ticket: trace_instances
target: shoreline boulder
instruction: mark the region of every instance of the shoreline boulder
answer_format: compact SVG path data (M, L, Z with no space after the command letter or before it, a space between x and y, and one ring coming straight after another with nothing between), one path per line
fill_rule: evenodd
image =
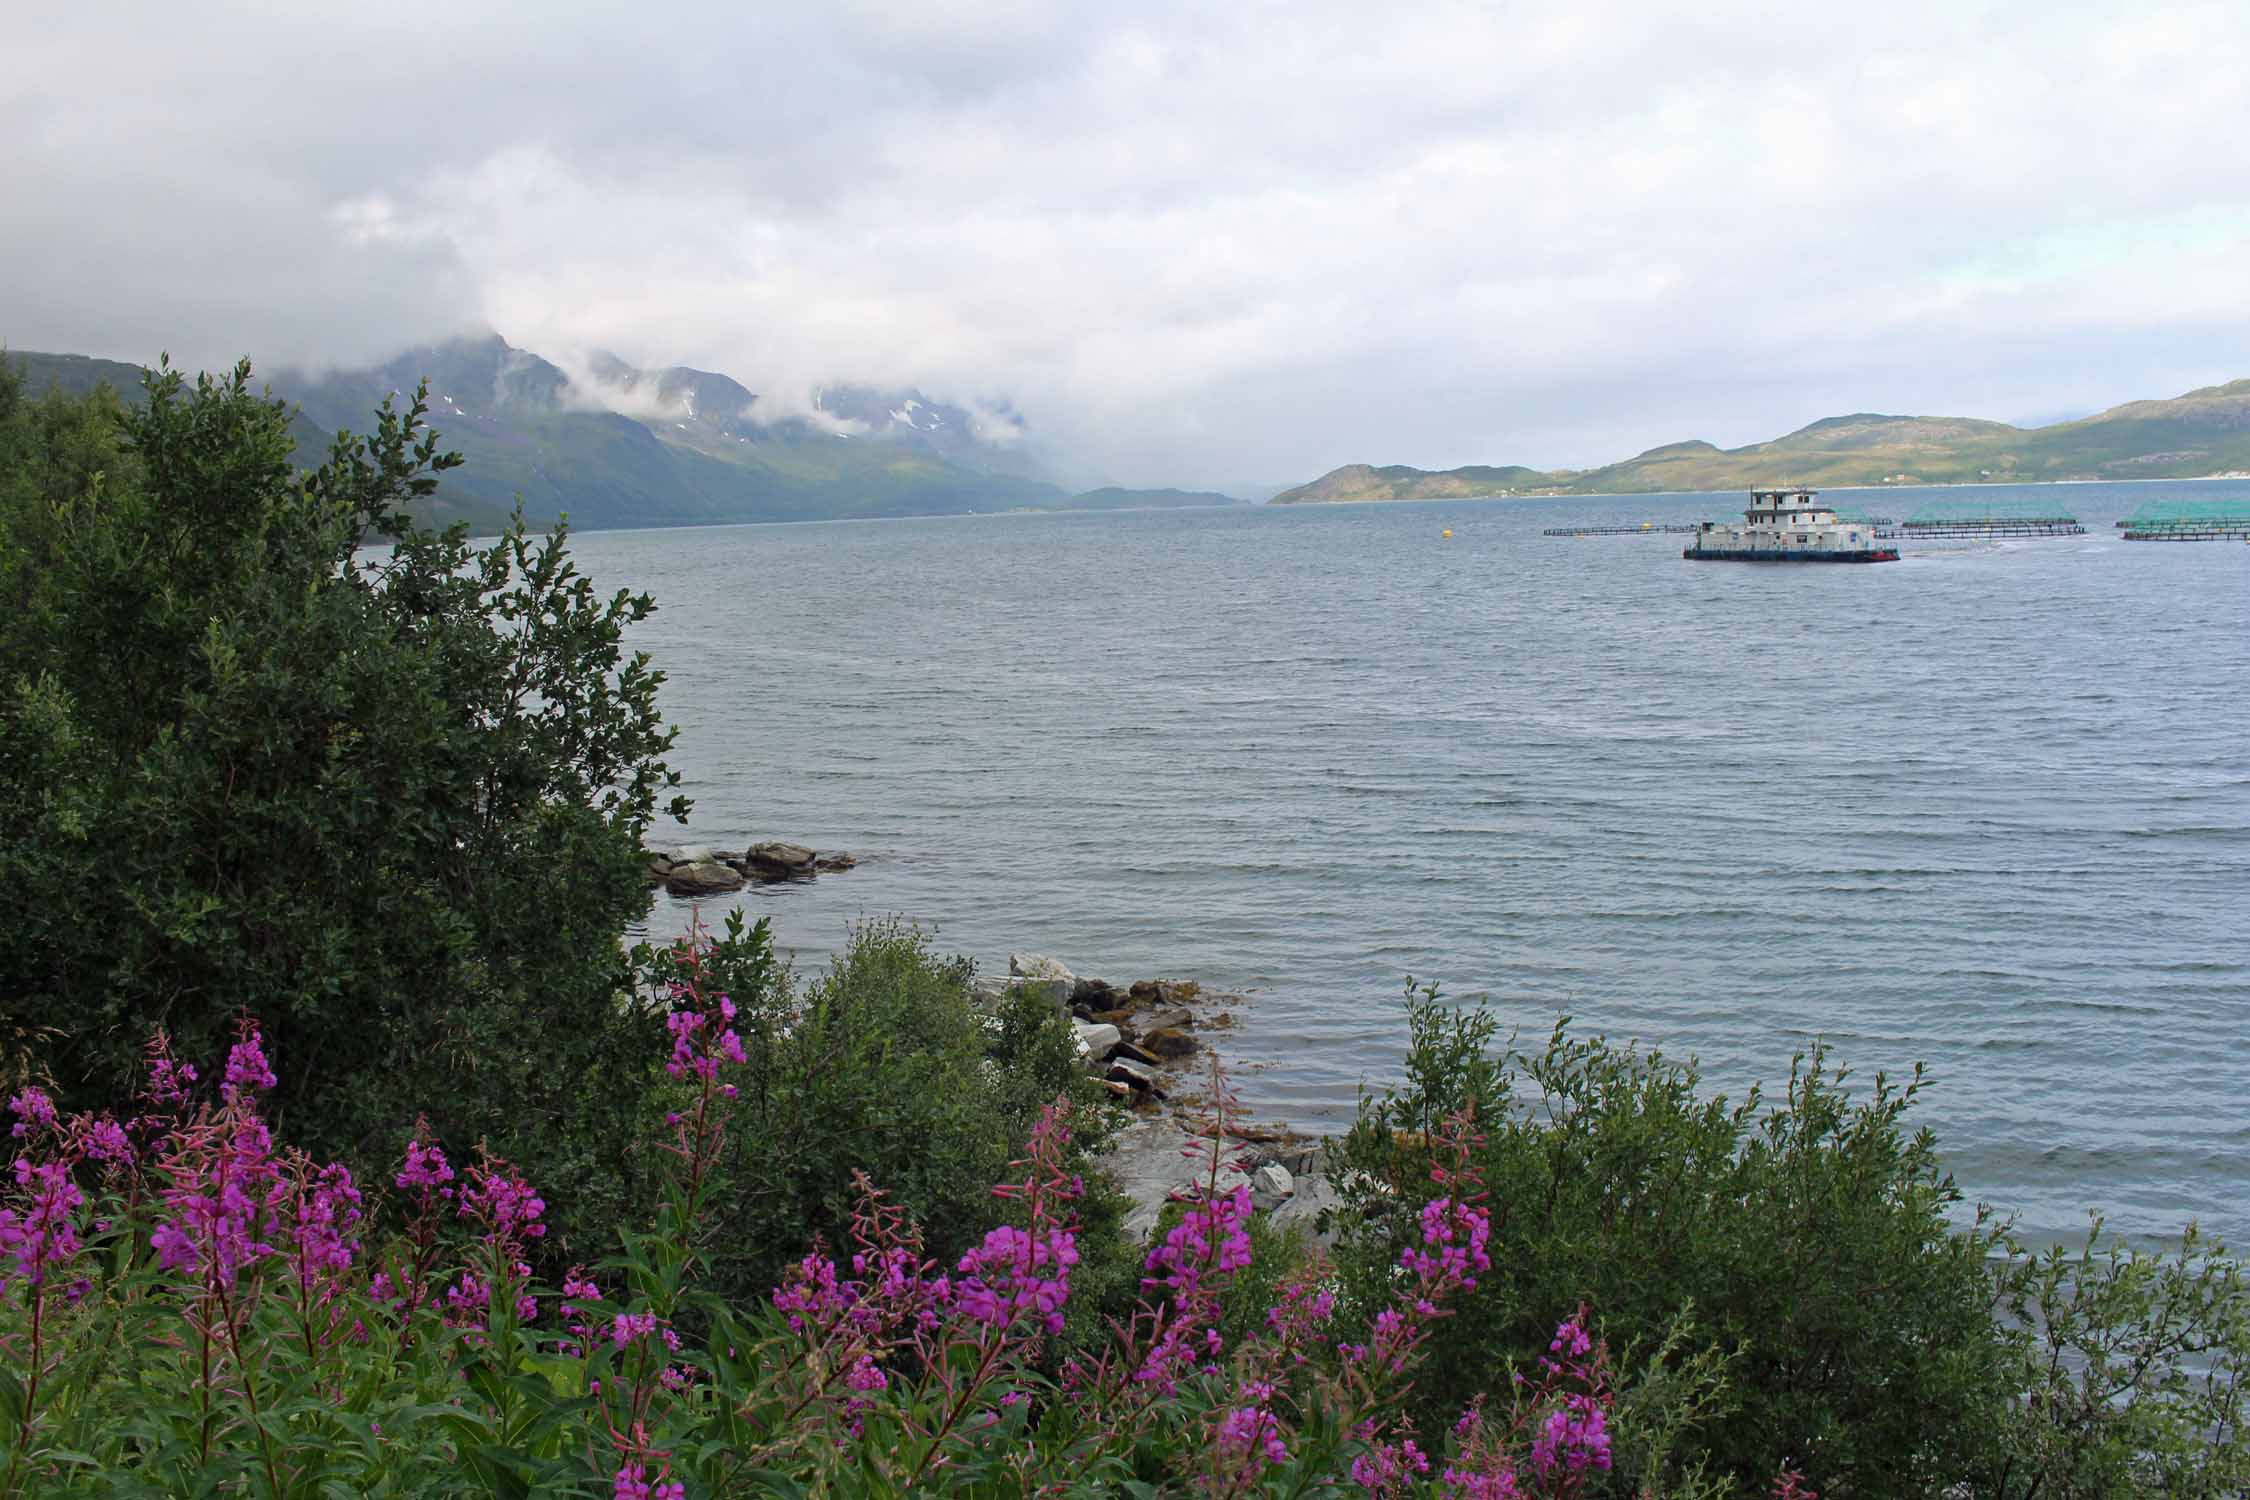
M670 866L663 877L663 884L669 894L689 897L733 892L742 889L747 883L745 877L730 866L715 859L684 860Z
M742 858L753 874L772 879L798 878L814 873L818 856L815 850L802 845L782 842L767 842L751 845Z

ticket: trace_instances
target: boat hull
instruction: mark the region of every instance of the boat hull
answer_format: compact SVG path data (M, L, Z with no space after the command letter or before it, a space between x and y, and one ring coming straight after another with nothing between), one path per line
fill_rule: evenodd
M1683 558L1691 560L1712 560L1758 562L1815 563L1863 563L1894 562L1900 559L1895 549L1878 549L1852 552L1803 549L1730 548L1712 549L1691 546L1683 550Z

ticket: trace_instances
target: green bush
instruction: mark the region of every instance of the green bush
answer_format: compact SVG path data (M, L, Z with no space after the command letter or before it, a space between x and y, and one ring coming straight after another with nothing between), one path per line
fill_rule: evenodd
M2098 1217L2080 1249L2015 1255L1999 1275L2001 1313L2019 1358L2008 1417L1981 1476L1977 1492L2001 1500L2119 1500L2136 1495L2229 1497L2250 1489L2250 1440L2244 1429L2245 1376L2250 1374L2250 1294L2238 1264L2191 1226L2170 1253L2134 1251L2106 1238Z
M1491 1195L1493 1275L1440 1331L1417 1396L1432 1421L1458 1408L1495 1370L1536 1357L1556 1319L1585 1301L1614 1347L1654 1349L1689 1309L1702 1336L1726 1361L1733 1409L1711 1415L1695 1439L1718 1473L1757 1488L1792 1463L1824 1494L1932 1494L1975 1470L2005 1390L2008 1348L1994 1322L1987 1260L1997 1233L1982 1221L1956 1230L1947 1216L1959 1198L1926 1133L1908 1134L1902 1118L1921 1087L1883 1080L1855 1102L1820 1048L1796 1061L1784 1098L1769 1109L1755 1092L1738 1106L1702 1097L1695 1066L1573 1035L1562 1023L1538 1054L1497 1045L1490 1014L1443 1005L1434 988L1408 992L1411 1046L1403 1085L1369 1101L1341 1150L1347 1173L1339 1266L1355 1303L1381 1299L1390 1264L1415 1227L1395 1206L1428 1169L1430 1136L1441 1116L1474 1099L1485 1136L1477 1157Z
M1003 1179L1043 1107L1060 1096L1074 1100L1072 1153L1083 1170L1109 1119L1077 1057L1071 1027L1048 1006L1017 997L987 1013L971 999L972 963L935 954L923 931L888 918L859 925L826 974L800 984L779 969L763 922L745 930L737 913L712 946L703 983L734 998L745 1052L708 1230L712 1284L731 1296L750 1296L774 1285L814 1238L831 1246L844 1242L856 1196L852 1173L863 1169L919 1221L931 1253L944 1261L957 1256L1003 1216L990 1184ZM1080 1205L1089 1255L1115 1256L1120 1215L1111 1196L1097 1193Z

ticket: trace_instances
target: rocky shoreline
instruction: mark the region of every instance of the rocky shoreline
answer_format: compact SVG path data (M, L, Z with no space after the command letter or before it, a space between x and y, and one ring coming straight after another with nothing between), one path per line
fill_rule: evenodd
M1052 956L1012 953L1007 976L975 980L975 998L989 1005L1017 992L1034 994L1071 1020L1086 1067L1098 1075L1114 1102L1134 1117L1115 1134L1103 1158L1113 1179L1133 1205L1123 1222L1128 1235L1150 1237L1167 1203L1192 1201L1209 1187L1209 1146L1213 1125L1204 1114L1211 1046L1202 1033L1235 1025L1234 1010L1248 1002L1241 994L1207 991L1194 980L1145 979L1122 985L1076 974ZM1326 1143L1293 1131L1231 1118L1216 1185L1222 1195L1247 1186L1254 1208L1277 1225L1299 1224L1316 1240L1327 1241L1318 1224L1321 1212L1339 1202L1328 1175Z
M823 852L798 844L775 841L755 844L740 852L716 850L706 845L645 849L648 884L675 896L690 897L737 892L752 883L769 884L813 879L817 874L852 869L858 862L855 856L838 851Z

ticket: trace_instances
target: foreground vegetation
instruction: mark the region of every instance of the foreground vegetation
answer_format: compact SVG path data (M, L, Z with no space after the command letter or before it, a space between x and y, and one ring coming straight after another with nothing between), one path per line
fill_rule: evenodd
M2250 1311L2235 1263L2193 1236L2163 1257L2089 1243L2033 1257L1963 1204L1913 1113L1922 1081L1858 1085L1816 1050L1774 1099L1712 1100L1689 1065L1559 1029L1536 1051L1502 1044L1488 1015L1410 990L1408 1065L1331 1153L1342 1196L1329 1252L1268 1229L1223 1175L1222 1120L1200 1161L1206 1190L1135 1246L1095 1165L1112 1106L1089 1097L1067 1025L1034 1002L977 1009L968 968L897 924L864 926L822 977L789 974L758 925L627 952L616 935L647 909L637 850L671 777L652 666L621 645L652 600L594 594L556 534L485 545L413 528L402 510L444 465L411 403L304 475L287 465L288 413L249 391L247 371L192 386L163 373L133 409L104 394L31 400L0 370L0 1057L12 1160L0 1187L0 1494L1247 1494L2229 1496L2250 1485L2241 1385Z

